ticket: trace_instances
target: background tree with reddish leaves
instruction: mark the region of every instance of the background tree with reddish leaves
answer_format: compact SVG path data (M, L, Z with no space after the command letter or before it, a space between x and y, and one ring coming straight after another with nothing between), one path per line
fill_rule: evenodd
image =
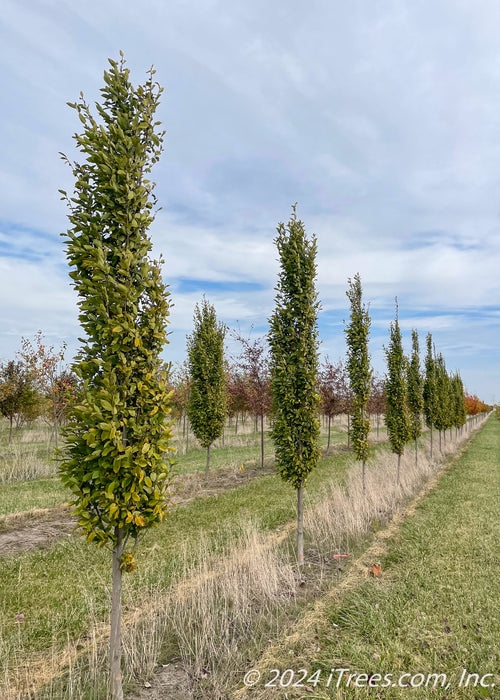
M40 406L40 397L34 385L32 376L28 368L24 362L11 360L4 363L0 366L0 414L9 419L9 445L11 442L14 421L34 408Z
M227 366L226 377L228 404L228 413L230 424L234 417L235 423L235 434L238 434L238 424L241 417L242 423L246 415L250 409L247 399L246 377L242 373L236 363Z
M329 450L331 438L331 423L335 416L343 413L345 408L344 393L345 386L344 375L345 372L341 358L336 364L331 362L328 356L326 356L321 366L319 373L319 385L320 405L322 413L327 417L328 427L327 450Z
M243 389L246 403L256 420L260 420L261 448L261 466L264 467L264 417L269 412L271 405L270 378L266 342L264 338L246 338L237 332L232 334L241 346L241 353L237 361L237 366L241 373L243 380L240 385Z
M385 384L384 379L374 374L373 373L371 380L371 386L370 395L367 406L367 409L370 414L376 415L376 419L377 439L379 436L380 416L385 414L386 408L386 401Z
M58 436L59 416L61 412L61 403L63 394L60 387L65 383L63 368L66 342L58 350L46 344L41 329L35 335L34 342L22 337L22 348L20 355L28 369L38 390L46 396L50 403L50 418L53 424L54 432L54 442L57 449L58 446Z

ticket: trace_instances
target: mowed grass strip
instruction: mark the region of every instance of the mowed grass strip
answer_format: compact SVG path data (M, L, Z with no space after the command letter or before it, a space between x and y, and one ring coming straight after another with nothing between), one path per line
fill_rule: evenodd
M419 503L414 514L403 522L386 544L387 553L380 559L381 577L370 577L347 590L312 627L311 634L287 645L286 641L273 656L275 668L310 669L301 688L279 688L279 678L274 688L256 688L251 697L281 697L285 691L289 697L336 698L417 698L500 698L500 579L499 574L500 556L500 424L495 417L491 417L461 456L450 465L434 490ZM415 687L400 688L397 684L402 673L423 674L414 678L406 677L401 682ZM367 674L355 685L356 676L348 687L345 680L349 674ZM337 687L340 673L334 672L326 688L332 669L347 669ZM431 674L447 674L446 683L434 679ZM373 676L372 683L378 683L379 688L368 688L367 676ZM317 670L317 680L306 681ZM471 677L466 688L468 674L478 674Z
M39 550L3 557L0 569L0 675L15 662L19 666L38 654L54 653L68 642L88 634L95 623L107 619L109 604L110 568L110 553L75 537L59 541L47 550ZM124 609L140 606L150 590L168 588L176 574L179 556L186 547L204 537L209 548L223 547L240 533L241 527L251 519L262 530L277 529L295 517L296 491L273 474L252 481L241 487L212 498L199 498L174 512L163 525L148 533L137 554L139 570L125 577ZM321 491L320 486L327 481L340 482L352 464L352 456L346 452L322 459L308 482L307 497L310 501ZM25 616L21 624L16 617L20 614Z

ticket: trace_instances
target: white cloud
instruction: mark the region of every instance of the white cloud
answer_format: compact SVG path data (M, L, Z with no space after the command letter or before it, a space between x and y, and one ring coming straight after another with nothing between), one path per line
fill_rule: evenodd
M295 200L307 231L318 236L318 286L325 312L345 310L347 278L359 271L371 308L385 318L392 314L395 294L399 297L403 324L419 320L464 358L475 383L480 381L473 362L491 368L500 337L491 317L498 313L500 247L498 201L500 186L500 147L497 116L500 110L500 7L491 1L477 5L449 0L404 3L328 2L250 3L207 0L194 4L147 1L140 6L130 0L73 4L6 0L3 7L0 52L2 165L0 169L0 293L3 339L41 327L57 334L76 335L74 298L64 273L62 241L56 235L67 226L65 205L59 201L58 188L71 188L71 172L59 159L58 151L73 152L71 135L80 125L67 104L83 90L90 103L98 97L107 56L116 57L123 48L137 83L153 62L166 89L159 113L167 131L164 157L154 173L162 210L152 231L156 254L164 253L166 278L174 287L180 279L233 284L210 294L223 318L265 322L271 307L278 267L273 242L277 223L286 219ZM190 328L194 302L202 295L178 293L171 328L181 336ZM462 346L460 338L470 334L473 312L477 345ZM340 348L338 337L325 338L325 346ZM248 283L240 292L233 283Z

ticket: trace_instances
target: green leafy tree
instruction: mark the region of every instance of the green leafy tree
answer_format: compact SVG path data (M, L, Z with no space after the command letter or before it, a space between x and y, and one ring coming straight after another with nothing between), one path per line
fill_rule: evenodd
M426 347L425 370L425 374L423 391L424 407L424 413L427 427L430 429L430 454L431 460L433 455L433 431L436 422L438 407L436 389L436 364L433 349L432 336L429 332L426 337Z
M166 515L172 473L169 392L160 355L165 345L169 310L168 293L161 277L161 262L150 258L152 244L146 232L154 219L153 183L146 178L161 154L163 134L154 119L162 88L155 82L152 68L144 85L133 87L123 57L120 63L110 60L110 68L105 73L101 104L96 104L96 118L82 96L73 107L83 125L83 133L74 135L83 162L70 164L76 182L71 197L61 191L70 208L66 250L73 285L78 294L79 318L84 337L72 368L80 383L77 401L71 407L66 433L66 450L61 458L60 473L63 482L73 493L73 503L79 526L88 540L112 548L112 585L110 655L110 692L113 700L123 699L121 667L121 600L122 572L134 570L134 552L138 539L147 529L160 523Z
M390 337L389 346L385 350L387 365L387 370L385 387L387 405L385 419L389 439L393 453L398 454L397 483L400 484L400 464L405 445L410 440L410 426L408 412L406 377L406 369L407 361L403 351L401 334L398 319L398 308L396 299L396 313L395 322L390 324Z
M442 452L442 437L445 443L446 438L445 431L451 427L453 421L452 414L452 409L453 405L451 391L450 380L442 354L440 353L435 360L436 372L436 416L434 425L439 432L439 447Z
M40 405L40 397L34 385L32 376L28 368L24 362L11 360L4 363L0 366L0 413L9 420L9 445L12 439L13 424L16 417L24 414L29 415Z
M187 410L192 429L201 446L207 449L205 478L208 478L211 444L221 436L227 414L227 389L224 359L224 341L227 329L225 325L217 321L215 308L204 297L201 304L195 306L193 332L187 339L188 361L191 386Z
M453 410L453 424L456 430L456 438L459 431L465 425L467 417L463 383L459 373L456 372L451 379Z
M308 239L302 221L297 219L295 204L292 215L286 226L282 223L278 224L275 242L279 253L280 271L276 288L275 309L270 319L269 342L273 420L272 437L274 442L277 468L284 480L290 482L297 491L297 548L299 565L303 565L303 490L310 472L316 465L319 458L319 435L320 425L318 417L319 396L317 392L318 366L317 314L319 305L315 288L317 238Z
M420 437L422 430L421 416L423 411L424 403L423 391L424 387L424 379L421 373L420 366L419 343L417 330L412 330L412 351L410 361L407 367L407 379L408 401L410 416L409 414L410 437L415 442L415 463L418 464L418 438Z
M366 415L367 406L370 395L372 373L368 348L370 321L368 310L362 302L362 290L359 272L353 279L348 280L349 288L346 293L351 305L351 311L350 322L345 331L347 343L347 367L352 395L353 408L351 433L354 451L358 460L362 460L362 481L363 495L366 491L365 476L365 466L369 451L369 440L370 422Z

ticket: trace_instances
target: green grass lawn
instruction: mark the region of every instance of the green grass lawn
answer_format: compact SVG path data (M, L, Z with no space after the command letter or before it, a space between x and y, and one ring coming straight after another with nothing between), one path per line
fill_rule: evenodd
M435 489L420 502L415 513L402 523L396 535L387 542L387 554L381 558L382 574L380 578L372 577L347 590L323 617L309 636L282 646L276 668L308 669L319 672L320 682L305 682L310 690L287 688L288 697L335 698L437 698L449 700L457 698L500 698L500 516L500 423L492 416L460 458L452 463ZM401 673L422 674L413 678L414 688L397 687ZM326 685L332 669L347 669L337 689L339 673L335 672L328 689ZM278 689L263 691L265 697L283 697L284 690ZM356 676L349 687L345 682L348 673L363 674L355 687ZM428 674L447 674L447 680L431 678L426 686ZM480 686L476 676L471 677L468 687L463 686L469 674L476 674L485 687ZM367 687L370 673L379 689ZM401 683L411 683L407 675Z
M109 606L109 589L111 569L109 552L75 537L61 540L48 549L39 549L20 554L3 557L0 572L0 678L6 665L17 663L37 653L44 654L88 633L95 621L106 619ZM165 588L170 584L177 570L177 558L183 549L204 539L209 549L219 548L237 537L243 524L251 519L263 530L275 529L295 517L296 491L281 480L278 475L272 474L252 481L238 488L211 498L198 498L173 513L164 524L147 534L138 554L139 571L125 577L124 594L124 609L136 607L151 588ZM310 502L328 480L341 481L352 462L352 456L346 452L322 459L308 482L307 497ZM26 615L22 627L15 621L19 613Z
M18 433L14 433L13 442L10 447L6 442L8 434L4 419L0 437L0 517L37 508L52 508L66 503L70 498L69 492L63 488L56 476L57 464L46 440L50 433L46 426L38 426L34 429L24 428ZM224 468L260 465L260 435L252 432L233 435L232 430L227 430L224 446L218 441L211 451L210 471ZM175 469L181 478L184 474L204 472L206 460L206 451L196 447L192 435L190 441L190 448L186 454L179 453L175 457L176 462ZM334 425L331 435L331 448L347 442L346 432L340 432ZM265 461L274 460L274 447L269 435L265 434ZM12 474L6 483L1 483L2 472ZM27 471L36 477L37 472L41 472L42 478L24 478ZM321 445L326 446L327 436L324 432L321 436ZM184 443L178 442L179 447L184 447ZM27 462L32 466L26 470Z

